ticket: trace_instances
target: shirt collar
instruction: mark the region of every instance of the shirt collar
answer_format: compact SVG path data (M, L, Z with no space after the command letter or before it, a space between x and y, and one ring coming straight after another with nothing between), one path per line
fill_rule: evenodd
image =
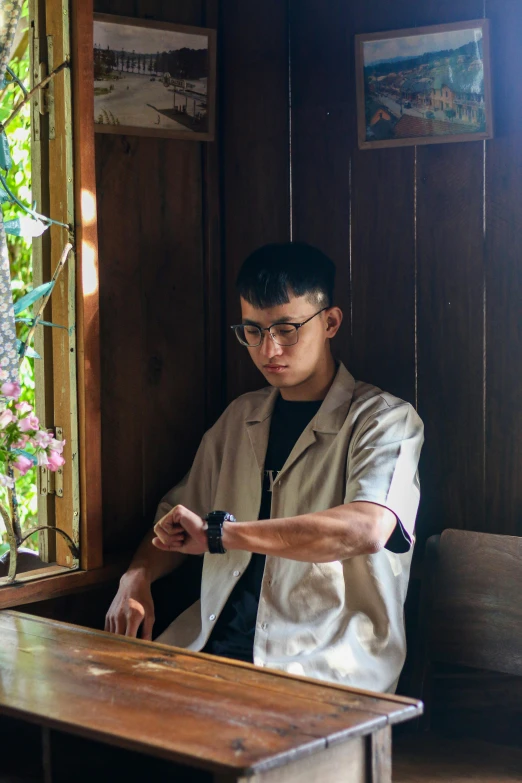
M345 421L352 399L356 381L346 368L343 363L339 363L338 369L333 382L314 420L313 431L334 434L339 432ZM279 392L277 388L273 387L268 390L265 398L255 410L246 419L246 424L253 424L262 422L272 415Z

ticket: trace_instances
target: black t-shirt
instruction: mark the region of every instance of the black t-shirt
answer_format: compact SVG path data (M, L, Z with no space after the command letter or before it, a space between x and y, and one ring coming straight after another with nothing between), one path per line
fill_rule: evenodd
M204 651L212 654L252 662L256 620L265 563L265 555L254 553L247 568L235 587L216 623ZM271 489L273 482L283 467L301 434L320 408L322 401L306 402L289 402L278 396L273 412L268 445L265 459L262 496L259 519L269 519L271 515Z

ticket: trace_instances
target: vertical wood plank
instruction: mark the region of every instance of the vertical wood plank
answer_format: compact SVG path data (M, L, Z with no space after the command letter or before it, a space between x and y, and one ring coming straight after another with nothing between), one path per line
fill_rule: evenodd
M55 510L56 526L67 532L75 543L79 543L80 531L79 502L77 393L76 370L76 311L75 300L76 290L75 257L71 252L67 263L56 284L51 301L53 322L67 327L67 329L54 329L52 334L54 389L54 427L62 429L66 444L64 450L65 466L56 474L63 478L63 496L56 495ZM51 218L68 226L73 225L75 220L74 207L72 119L70 68L61 71L53 80L51 91L54 121L49 117L49 206ZM50 0L44 4L49 71L71 57L69 3L65 0ZM50 227L51 267L52 273L57 266L64 248L70 237L69 230L56 225ZM73 566L73 557L65 541L59 536L56 542L56 561L61 565Z
M99 134L96 138L96 173L98 204L98 225L100 269L101 393L102 430L102 479L105 547L108 552L120 548L120 536L125 531L127 546L131 547L137 540L143 517L143 435L142 422L144 407L143 382L143 327L142 294L145 260L141 252L141 224L139 218L139 208L143 196L138 189L136 166L140 160L140 139Z
M40 114L39 99L35 97L31 103L31 135L32 197L36 204L37 211L45 215L50 215L48 184L49 180L48 159L48 117ZM41 328L36 330L34 338L34 348L42 359L34 362L35 390L35 409L39 420L46 429L54 427L54 381L52 367L52 329ZM38 83L40 76L40 39L45 36L45 10L37 0L29 0L30 38L31 87ZM33 285L36 287L51 279L50 246L50 235L46 232L40 237L32 240ZM46 474L39 469L37 479L38 498L37 503L37 517L40 525L55 526L55 509L54 496L42 493L42 477ZM41 531L38 536L38 553L43 562L54 562L56 558L56 536L49 531ZM45 320L52 321L51 303L48 303L44 315Z
M140 193L147 193L140 206L140 258L144 267L142 276L144 365L142 422L144 514L144 529L150 526L157 504L164 493L180 480L189 468L204 431L205 421L205 328L203 258L201 152L199 143L149 140L142 139L135 172ZM150 170L156 171L154 190L149 188Z
M422 462L424 500L420 524L424 538L446 527L481 530L484 524L483 467L484 452L483 433L483 208L482 143L434 146L418 150L418 296L419 412L425 423L426 441Z
M420 146L417 151L418 376L419 412L425 423L426 443L421 460L421 478L423 501L418 520L419 542L422 548L426 537L447 527L484 530L484 502L483 319L484 270L483 236L483 143L473 142L438 146ZM482 0L454 0L428 3L415 11L418 25L473 19L482 16Z
M352 319L353 327L351 368L356 377L375 384L415 404L415 255L414 232L414 148L361 151L357 149L355 126L352 131L353 163L351 188L352 194ZM353 34L411 26L412 2L357 4L353 10ZM355 125L356 107L354 94L353 105L353 121Z
M77 283L77 331L78 335L77 356L80 439L79 437L81 507L80 512L81 565L84 570L103 566L101 471L101 418L100 377L98 247L96 213L96 189L92 70L93 28L92 23L92 0L75 0L72 4L72 43L75 170L75 199L76 239L78 266Z
M249 253L267 242L288 241L290 236L289 179L288 39L287 6L280 0L267 0L261 4L253 0L222 0L223 52L223 152L226 163L224 174L224 235L227 271L226 315L227 325L240 321L240 308L234 280L242 262ZM246 350L238 344L231 331L227 327L227 399L232 399L246 391L266 385L264 380L252 363Z
M214 143L202 144L204 260L205 298L204 308L206 328L205 339L206 350L205 357L206 428L212 425L220 415L225 405L225 385L221 382L224 374L225 316L224 300L225 290L224 257L222 253L221 188L222 159L221 138L221 114L222 80L218 77L216 88L216 135ZM220 0L205 0L203 25L219 31L221 18ZM218 47L217 58L220 65L222 57L221 35L218 35Z
M486 331L487 359L486 390L486 515L488 531L522 536L522 444L520 434L522 430L522 322L521 313L522 291L522 263L520 252L522 237L522 88L515 66L519 59L522 22L520 3L515 0L505 0L501 3L486 1L486 16L491 19L493 75L496 128L496 138L487 144L486 170L486 253L487 307Z
M351 312L351 283L350 188L351 162L354 139L354 74L352 17L343 0L332 0L326 4L315 0L290 0L290 28L292 83L292 154L293 232L295 241L305 241L319 248L333 260L337 267L336 302L343 311L345 320L333 351L347 364L350 356Z

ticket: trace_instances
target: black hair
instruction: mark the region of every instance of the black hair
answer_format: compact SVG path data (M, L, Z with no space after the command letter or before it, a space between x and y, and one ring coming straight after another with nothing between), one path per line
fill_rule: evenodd
M239 272L236 283L240 296L258 310L288 303L290 295L308 297L310 301L318 306L329 307L333 305L333 296L336 270L333 261L321 251L305 243L304 242L268 244L253 252L244 262Z

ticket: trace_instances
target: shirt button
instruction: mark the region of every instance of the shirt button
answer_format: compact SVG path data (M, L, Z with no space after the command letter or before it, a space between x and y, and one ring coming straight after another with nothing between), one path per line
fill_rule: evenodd
M240 576L240 572L239 570L235 570L233 573L234 578L235 577L239 577Z
M268 626L268 624L267 623L263 623L261 627L263 631L267 630Z
M216 619L216 615L215 614L211 614L209 617L210 622L211 621L214 621Z

